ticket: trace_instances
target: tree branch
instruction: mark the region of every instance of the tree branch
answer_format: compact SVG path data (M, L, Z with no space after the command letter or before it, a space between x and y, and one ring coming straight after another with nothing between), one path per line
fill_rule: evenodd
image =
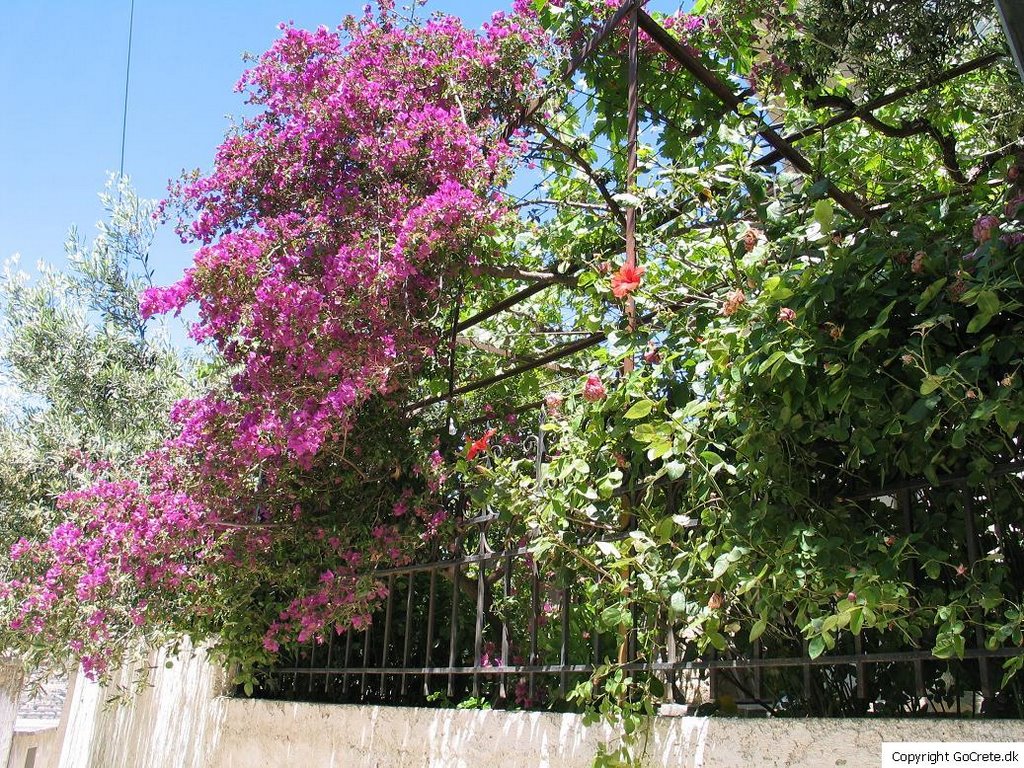
M558 138L545 125L535 122L534 127L542 134L558 149L583 170L593 183L620 224L625 227L625 215L620 205L614 199L607 187L596 175L590 164L577 152Z
M485 265L474 268L475 273L502 278L529 281L544 281L560 283L575 286L579 280L573 275L539 271L527 270L511 265Z

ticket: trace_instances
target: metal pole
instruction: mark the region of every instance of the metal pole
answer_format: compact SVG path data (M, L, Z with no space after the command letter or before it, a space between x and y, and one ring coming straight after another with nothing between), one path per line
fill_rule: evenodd
M996 0L995 4L1000 17L1000 21L1020 77L1024 81L1024 4L1019 0Z

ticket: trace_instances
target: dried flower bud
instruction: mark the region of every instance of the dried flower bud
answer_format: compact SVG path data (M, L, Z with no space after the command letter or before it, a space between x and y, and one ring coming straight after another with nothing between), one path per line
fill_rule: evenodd
M727 317L731 316L747 301L744 292L740 289L736 289L728 293L721 313Z
M590 374L588 377L583 389L583 395L584 399L590 402L596 402L605 398L607 393L604 385L600 377L596 374Z
M990 215L986 215L980 217L973 226L972 233L974 238L979 244L986 242L992 238L994 232L998 231L1000 222L996 216Z
M746 231L742 237L742 241L745 251L749 253L757 246L758 242L764 238L763 232L755 228L751 228Z
M546 413L551 416L559 414L565 399L561 394L555 393L550 393L544 397L544 404Z

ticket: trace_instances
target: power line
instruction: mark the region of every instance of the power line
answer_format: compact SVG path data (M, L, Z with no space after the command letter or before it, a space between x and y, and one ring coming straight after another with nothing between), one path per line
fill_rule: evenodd
M133 31L134 11L135 0L131 0L128 36L127 55L123 107L122 131L121 138L119 173L119 181L124 175L124 167L128 105Z

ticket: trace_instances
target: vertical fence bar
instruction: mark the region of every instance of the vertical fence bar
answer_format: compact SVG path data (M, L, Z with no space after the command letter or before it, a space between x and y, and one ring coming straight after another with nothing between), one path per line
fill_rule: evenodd
M974 510L973 492L964 482L960 489L963 496L963 502L965 521L965 534L968 557L968 563L972 571L981 557L977 527ZM978 657L979 677L985 704L990 704L994 697L989 661L983 657ZM982 622L983 617L975 611L975 636L977 648L983 651L985 647L985 634Z
M337 633L334 625L329 628L329 633L327 657L327 661L325 667L325 698L329 698L331 684L332 662L334 639Z
M350 666L350 658L351 654L353 630L350 625L346 630L346 637L344 657L343 668L345 670L342 675L342 693L347 695L349 683L349 675L347 671Z
M452 576L453 586L452 590L450 640L449 644L447 694L450 697L454 696L454 674L452 670L455 666L457 655L458 629L458 614L460 591L460 567L456 562L452 567ZM457 547L456 557L458 557L462 547Z
M898 491L898 498L902 514L902 521L904 532L908 536L914 533L914 518L910 489L903 488ZM913 664L915 683L915 694L919 699L925 696L925 690L923 670L923 662L919 659L914 659ZM912 562L908 562L908 568L910 580L915 590L920 590L919 575L916 565ZM918 647L918 643L914 643L916 649Z
M360 677L360 701L366 701L366 686L367 674L366 670L369 666L370 656L372 621L367 627L364 634L364 643L362 663L363 670Z
M424 659L423 663L425 668L429 668L432 666L433 650L433 635L435 623L437 568L431 568L430 573L427 626L426 631L426 642L424 650ZM430 673L425 671L423 684L424 686L424 695L429 696L432 692L430 689Z
M562 668L560 675L559 690L561 700L565 700L567 691L568 675L565 669L569 662L568 651L569 647L570 613L571 598L569 588L563 586L561 598L561 631L560 654L560 664Z
M532 667L538 665L538 626L540 610L539 593L539 575L537 563L530 557L530 571L531 597L529 619L529 653L528 664ZM543 425L545 421L545 409L542 405L539 416L537 449L536 460L536 470L537 492L541 492L541 485L544 479L543 465L544 451L544 436ZM536 675L531 670L528 674L528 697L532 706L536 699Z
M536 561L531 564L531 606L529 624L530 635L529 664L531 668L538 664L538 625L540 609L539 600L539 577ZM535 701L536 687L536 676L532 669L528 674L528 694L531 702Z
M509 625L507 619L507 612L503 610L501 618L501 665L503 670L508 667L511 640ZM503 595L506 605L512 590L512 555L506 554L504 560ZM500 677L499 697L504 700L508 700L507 681L507 675L503 672Z
M386 697L386 671L388 664L388 653L391 635L393 616L393 609L394 601L393 597L395 581L395 575L389 575L388 580L388 593L385 612L385 622L381 654L380 694L383 701Z
M310 642L310 656L309 671L306 676L307 680L307 694L312 696L313 690L313 673L312 671L315 667L317 646L317 642L315 639Z
M812 675L812 671L810 663L805 662L802 666L804 694L809 709L812 705L812 696L813 692ZM803 643L803 658L809 659L809 643L805 640Z
M763 698L763 670L761 666L754 667L754 695L756 700L761 701ZM754 659L759 659L763 656L762 645L760 638L754 641L752 651L752 655Z
M866 666L862 661L858 661L856 665L856 682L857 698L862 702L866 702L868 697L867 689ZM854 636L854 647L855 653L859 656L863 656L863 642L860 633Z
M715 663L718 657L718 652L714 649L710 649L710 658L711 666L709 667L708 674L709 698L712 703L718 699L718 679L719 675L717 667Z
M1021 582L1012 553L1009 549L1001 516L998 511L996 497L993 493L991 485L986 482L983 487L986 500L987 500L991 516L992 531L997 545L1010 572L1011 584L1019 587Z
M479 531L477 551L481 558L477 565L477 592L474 640L474 668L480 668L482 659L483 627L485 608L486 583L484 555L488 553L489 549L486 538L486 525L482 524ZM479 697L480 693L479 683L480 677L479 673L474 671L472 678L472 694L474 698Z
M675 700L675 691L677 687L678 673L674 666L678 660L678 656L674 629L671 622L671 617L666 623L665 649L666 661L673 666L665 675L665 683L668 700L674 702Z
M415 573L410 573L408 579L404 634L403 643L403 655L402 665L403 669L407 669L409 665L413 627L412 613ZM406 695L409 676L406 672L401 675L400 691L400 695L404 697Z

